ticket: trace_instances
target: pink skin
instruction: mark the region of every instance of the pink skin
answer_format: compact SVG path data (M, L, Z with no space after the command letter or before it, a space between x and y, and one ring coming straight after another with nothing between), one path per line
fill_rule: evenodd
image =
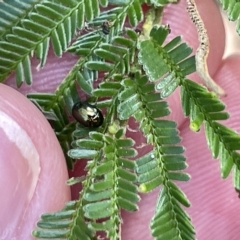
M40 214L44 212L60 210L69 197L69 189L63 184L67 178L66 167L61 150L51 129L41 114L22 95L0 84L0 113L3 112L15 121L27 134L38 152L40 164L35 164L36 169L32 170L36 175L27 174L28 166L25 159L19 154L19 150L9 140L4 131L0 129L2 147L1 152L1 170L2 184L0 189L4 191L4 207L1 207L0 221L0 237L8 233L4 239L31 239L29 234L38 219ZM191 217L196 228L198 240L215 239L227 239L236 240L240 238L239 221L240 201L232 186L231 177L226 180L221 180L219 168L219 161L213 160L207 147L203 129L198 133L194 133L189 130L189 123L182 113L179 98L179 89L168 99L172 112L170 118L177 121L183 140L182 144L186 147L186 154L189 167L187 171L192 177L189 183L177 183L187 195L192 205L187 211ZM225 42L223 24L219 13L213 1L205 0L198 0L197 3L207 28L209 34L211 49L208 60L210 75L221 85L228 95L223 99L232 118L225 123L229 126L240 132L239 120L240 106L236 103L240 102L239 92L240 56L235 56L222 60ZM31 92L53 92L77 58L69 54L64 55L60 60L51 55L46 66L40 71L36 72L37 61L33 59L33 76L34 82L31 87L24 85L19 90L25 94ZM158 189L147 195L141 195L142 200L139 204L140 211L131 214L123 211L122 239L130 240L139 239L152 240L148 227L150 219L154 212L154 208L159 190ZM182 35L184 40L196 49L198 45L196 31L185 10L185 1L181 1L179 5L173 5L166 8L163 21L171 26L171 32L169 39L177 35ZM81 161L76 167L75 171L69 175L79 176L83 170L83 165ZM14 77L12 74L5 83L14 87ZM134 137L138 145L144 140L136 133ZM188 78L199 81L198 76L194 74ZM9 159L15 159L20 157L18 165ZM78 194L76 187L73 192L74 199ZM30 200L26 199L26 192L32 196ZM31 185L37 177L36 186ZM41 167L40 173L36 165Z
M4 203L1 209L0 226L0 239L31 239L31 233L40 215L44 212L56 211L63 207L65 202L69 201L70 197L70 189L64 184L68 177L64 156L53 131L51 127L39 110L24 96L6 85L0 84L0 130L1 148L0 152L1 166L0 170L1 174L0 188L1 190L1 203Z

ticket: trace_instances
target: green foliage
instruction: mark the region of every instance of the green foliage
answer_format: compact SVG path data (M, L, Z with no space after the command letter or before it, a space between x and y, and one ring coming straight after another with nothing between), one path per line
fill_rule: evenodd
M240 36L240 2L237 0L219 0L220 3L222 7L222 9L227 11L228 19L231 21L237 21L236 31Z
M190 239L194 239L194 230L189 218L179 204L182 204L187 207L190 205L188 199L183 193L172 181L175 180L185 181L189 180L189 175L181 171L187 167L183 154L184 148L178 145L181 139L178 135L175 122L161 119L170 113L167 103L161 99L160 94L155 93L154 84L149 82L146 76L141 77L136 73L135 82L128 79L124 80L123 85L125 89L118 95L121 102L118 107L119 119L126 119L133 115L139 123L139 128L146 137L147 143L152 145L153 151L141 157L136 160L139 186L139 191L145 193L150 191L157 187L162 186L161 193L159 199L159 203L151 224L152 235L158 239L173 239L181 236L183 240L188 235ZM182 214L178 216L179 210ZM158 224L162 222L163 224Z
M62 211L54 213L44 214L41 217L41 221L38 222L37 225L40 228L45 229L44 231L40 230L42 231L36 230L32 232L33 236L40 238L61 238L76 239L75 237L68 237L73 233L68 230L71 226L73 224L73 220L72 219L76 216L78 216L78 220L75 224L75 228L73 229L78 236L79 237L78 239L92 239L93 236L93 232L89 229L88 228L83 218L83 213L80 211L76 212L76 208L78 207L79 203L78 201L71 201L66 204Z
M165 41L169 33L169 26L158 26L164 4L178 2L174 0L108 0L115 7L104 9L109 5L107 0L36 1L27 0L21 2L16 0L0 3L0 76L1 82L11 71L16 70L16 80L18 87L24 81L31 85L31 58L33 54L40 60L39 67L43 67L47 59L50 42L56 55L60 56L67 51L80 57L54 93L32 93L27 96L44 114L51 124L66 156L68 167L72 170L76 161L87 160L85 175L70 179L68 184L81 183L82 187L77 200L69 202L60 212L43 214L32 235L39 238L88 239L97 239L99 232L103 232L108 239L120 239L121 210L138 211L137 203L140 199L138 192L147 193L159 187L160 191L155 210L150 226L152 235L155 239L195 239L195 230L184 208L190 206L190 202L175 181L187 181L191 178L185 171L187 164L184 155L184 147L180 145L181 139L175 122L165 118L171 113L167 101L163 99L172 94L179 85L181 89L181 100L184 114L190 118L190 128L197 133L203 123L208 145L214 158L219 158L222 176L225 179L233 168L234 187L240 192L240 165L239 148L240 138L238 134L218 122L229 117L224 110L225 106L216 96L205 88L187 79L187 75L195 71L195 58L191 55L192 49L177 36L166 44ZM79 98L79 89L87 95L86 99L105 112L103 125L97 129L87 128L72 120L71 112L74 103L84 100ZM142 156L139 156L133 139L127 136L128 120L133 117L138 124L138 130L145 136L146 144L152 149ZM144 16L141 7L142 2L154 6ZM144 18L143 29L141 34L133 30ZM232 1L222 1L224 8L230 10ZM107 22L108 30L104 34L103 27ZM124 28L126 22L132 28ZM236 17L236 11L230 13ZM98 79L101 73L102 79Z
M78 1L73 0L68 2L59 0L53 1L21 1L21 5L19 1L15 0L16 1L6 1L6 3L1 3L1 12L2 10L0 25L1 32L0 45L0 53L1 57L0 62L0 81L3 81L6 76L12 71L17 69L16 76L17 86L20 86L24 79L29 85L32 81L29 57L33 51L40 60L40 68L44 65L46 60L49 47L49 39L51 41L54 51L57 56L61 56L66 49L75 33L77 28L82 28L84 25L84 15L87 20L91 20L100 14L100 6L98 1L90 1L86 0ZM12 16L13 12L17 12L17 15ZM105 1L102 2L106 5Z
M225 126L217 122L218 121L224 120L228 119L229 115L228 113L224 111L225 105L219 100L215 94L208 92L206 88L200 85L189 80L185 80L182 85L181 90L182 107L185 115L190 117L191 124L195 124L196 129L199 130L202 123L204 123L204 128L208 145L212 153L213 158L220 158L220 165L222 178L226 178L229 174L234 164L236 164L237 169L240 169L240 156L238 152L240 149L240 137L237 133Z
M127 158L136 156L136 152L132 147L135 142L131 139L121 137L126 132L119 129L114 135L91 131L88 138L75 140L75 148L69 151L70 156L78 159L83 158L89 159L86 169L88 172L82 183L84 187L81 193L80 199L72 204L70 210L67 206L60 212L53 214L42 215L42 219L37 226L45 230L37 230L33 232L33 236L42 237L53 236L57 238L63 237L69 239L89 239L93 236L93 232L104 230L110 239L119 239L118 230L121 219L120 210L123 209L130 211L135 211L138 209L136 202L140 199L137 193L137 187L134 183L137 178L134 172L135 168L135 163ZM87 226L83 219L88 218ZM102 222L98 222L99 218Z
M163 47L160 46L164 41L168 34L168 27L160 28L154 27L150 34L151 39L144 41L139 44L139 60L148 76L150 81L155 81L161 79L159 83L155 87L157 91L161 90L161 97L164 98L170 95L178 86L180 82L184 80L185 76L195 71L195 62L194 57L187 57L192 53L192 49L188 47L186 43L181 43L181 38L177 37ZM162 76L166 74L166 76Z

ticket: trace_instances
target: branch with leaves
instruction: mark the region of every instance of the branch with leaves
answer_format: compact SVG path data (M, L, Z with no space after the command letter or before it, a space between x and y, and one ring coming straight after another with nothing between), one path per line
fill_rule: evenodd
M138 203L141 199L139 193L146 194L156 189L159 191L154 213L150 223L151 234L154 239L196 239L196 233L193 222L186 210L191 204L187 196L177 183L190 181L190 175L185 171L188 165L177 122L171 119L168 97L176 93L176 89L180 89L179 101L184 115L189 119L191 131L198 132L203 125L206 141L213 158L219 158L222 178L227 178L232 170L234 177L233 187L240 192L240 163L240 137L238 133L223 124L229 117L229 113L225 111L225 105L216 94L210 91L205 87L191 80L189 75L199 69L199 62L193 54L192 47L177 34L170 39L171 26L161 24L165 6L171 3L173 8L177 2L172 0L144 1L137 0L115 1L100 0L62 1L16 1L0 3L0 13L4 12L0 26L0 81L4 81L13 70L16 74L16 86L19 87L23 84L32 84L31 59L34 56L39 59L39 68L44 68L51 45L56 56L61 56L66 52L76 55L78 59L53 93L29 93L28 97L39 109L50 123L57 137L65 156L68 168L73 170L78 162L87 161L83 174L69 180L69 184L81 184L78 198L65 204L64 208L54 213L43 213L32 235L37 238L70 239L96 239L100 236L109 239L120 239L123 226L122 211L134 212L139 211ZM138 127L134 129L146 140L141 144L149 150L141 155L135 140L129 136L130 129L129 122L134 120ZM219 1L231 20L238 20L238 2L234 1ZM104 118L98 125L94 124L103 112ZM85 94L86 99L80 98L79 92ZM142 9L147 4L148 11L144 13ZM194 14L193 21L199 20ZM72 110L78 101L77 109Z

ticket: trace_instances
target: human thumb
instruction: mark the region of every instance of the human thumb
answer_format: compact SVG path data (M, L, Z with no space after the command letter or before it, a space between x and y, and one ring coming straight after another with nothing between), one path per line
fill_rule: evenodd
M0 176L0 190L1 194L0 199L1 204L0 213L0 240L8 239L34 239L31 235L32 230L36 228L36 223L40 218L41 213L51 212L60 210L66 202L70 200L70 190L65 183L68 177L66 165L63 153L55 135L50 125L40 111L24 96L6 85L0 84Z

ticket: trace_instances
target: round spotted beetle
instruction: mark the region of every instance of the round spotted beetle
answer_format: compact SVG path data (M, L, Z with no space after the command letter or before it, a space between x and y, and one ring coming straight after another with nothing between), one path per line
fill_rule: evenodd
M79 102L75 103L72 109L72 115L76 120L77 121L83 125L83 126L92 128L96 128L102 125L104 119L103 116L102 112L95 106L86 101L84 102Z

